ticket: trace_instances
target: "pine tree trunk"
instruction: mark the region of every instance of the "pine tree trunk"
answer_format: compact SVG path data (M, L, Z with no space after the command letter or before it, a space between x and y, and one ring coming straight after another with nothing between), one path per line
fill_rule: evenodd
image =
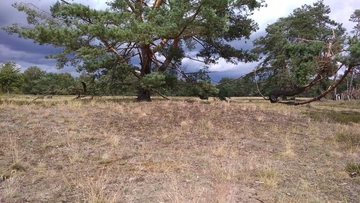
M152 59L151 61L152 53L149 44L142 44L141 46L140 44L141 50L141 72L141 76L144 76L151 73L151 67ZM142 101L151 101L150 92L150 90L146 90L140 87L139 86L137 101L141 102Z
M146 90L142 88L139 88L138 94L137 101L141 102L142 101L146 101L150 102L151 101L150 92L149 90Z

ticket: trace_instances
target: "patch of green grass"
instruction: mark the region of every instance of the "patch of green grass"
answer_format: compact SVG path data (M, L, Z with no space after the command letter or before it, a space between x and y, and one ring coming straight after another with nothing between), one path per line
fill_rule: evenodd
M340 101L335 102L321 103L320 106L328 107L333 108L350 109L354 110L355 109L360 109L360 100L354 100L350 101L342 101L338 102Z
M311 118L318 121L330 121L339 123L344 124L356 123L360 123L360 115L358 112L348 111L311 111L304 113L307 114Z
M19 162L14 162L16 163L12 164L11 168L12 170L21 171L25 171L25 167Z
M340 143L345 145L347 149L348 148L360 146L360 133L346 132L342 132L337 134L336 135L336 141Z
M349 176L354 178L355 177L359 177L360 175L360 164L351 163L347 163L346 167L345 171L346 169L346 171L349 175Z

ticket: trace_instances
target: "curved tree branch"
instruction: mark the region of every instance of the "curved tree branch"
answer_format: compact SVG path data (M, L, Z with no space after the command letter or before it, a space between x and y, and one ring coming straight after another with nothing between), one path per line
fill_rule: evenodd
M348 67L341 78L339 78L339 79L335 84L331 86L325 91L316 97L313 98L302 102L298 102L294 104L296 105L300 105L310 103L314 101L320 100L322 98L330 92L334 90L346 77L351 71L352 73L353 67Z

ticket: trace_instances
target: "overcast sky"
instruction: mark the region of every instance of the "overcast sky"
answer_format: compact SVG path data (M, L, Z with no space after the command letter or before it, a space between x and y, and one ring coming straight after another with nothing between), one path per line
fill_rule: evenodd
M69 72L77 76L75 68L69 67L59 70L55 69L55 61L43 58L50 53L55 53L57 50L49 46L40 46L36 44L31 40L20 39L15 35L8 35L2 30L0 30L0 63L8 61L15 61L24 69L30 66L37 66L48 72ZM252 35L252 40L264 33L264 30L268 24L274 23L278 18L288 16L295 9L305 4L312 4L317 0L288 0L284 1L276 0L266 0L268 7L257 10L252 18L259 24L260 30ZM354 27L353 23L349 22L349 17L356 9L360 9L360 0L324 0L325 4L330 6L332 12L329 17L338 22L343 23L348 32ZM238 77L251 71L255 67L257 63L240 64L236 65L220 61L219 63L210 67L210 70L216 72L211 74L212 78L216 82L223 77ZM0 7L0 27L8 26L15 22L26 24L26 18L25 14L19 12L10 4L22 1L10 0L1 0ZM57 0L23 0L24 3L31 3L42 9L47 10ZM104 0L71 0L70 2L84 3L93 8L105 8ZM195 63L185 59L183 65L190 68L198 67L202 67L204 64ZM243 42L234 45L241 46Z

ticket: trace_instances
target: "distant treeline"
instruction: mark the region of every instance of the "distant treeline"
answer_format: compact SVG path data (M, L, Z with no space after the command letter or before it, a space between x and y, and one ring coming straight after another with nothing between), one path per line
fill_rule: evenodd
M137 78L127 77L125 81L122 77L116 77L113 75L106 75L97 76L93 74L82 73L79 77L74 77L69 73L60 73L46 72L35 66L28 67L22 74L19 68L16 68L16 63L12 62L5 62L0 67L0 77L1 93L25 94L42 95L76 95L80 94L105 96L106 95L123 95L127 96L132 95L136 95L140 84ZM253 72L237 79L231 78L222 78L218 84L210 84L210 78L205 72L201 72L197 75L195 75L187 81L180 80L174 75L168 72L164 79L166 85L158 86L155 91L167 96L199 96L205 98L209 96L231 97L252 96L261 96L259 91L266 96L275 86L265 80L255 80L257 77ZM330 83L330 79L320 83L314 88L301 96L311 97L328 88ZM338 87L337 92L344 92L348 88L350 80L354 89L359 88L360 80L359 75L356 75ZM208 81L203 83L199 80ZM86 89L84 87L85 83Z

